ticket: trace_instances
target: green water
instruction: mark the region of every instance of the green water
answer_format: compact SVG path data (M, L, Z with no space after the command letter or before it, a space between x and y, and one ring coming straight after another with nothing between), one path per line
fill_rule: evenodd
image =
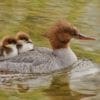
M89 57L90 55L90 59L92 59L98 62L100 62L100 44L99 46L100 40L100 0L0 0L0 38L1 38L6 35L13 35L13 36L19 31L23 31L27 32L31 35L32 39L36 45L43 46L48 46L48 44L47 40L43 38L41 34L46 32L51 25L55 22L60 19L64 19L68 20L72 23L79 28L82 33L88 35L88 36L92 36L96 38L96 41L83 42L75 40L72 41L73 49L76 51L77 55L82 56ZM7 89L6 91L1 89L0 92L0 100L79 100L85 96L81 95L80 95L76 93L73 94L69 87L67 80L67 79L64 78L64 74L63 76L59 76L56 80L54 77L50 86L45 88L27 92L26 93L22 93L18 92L18 90ZM93 99L95 100L100 100L98 99ZM81 51L78 50L81 49ZM88 99L91 100L93 100L92 99ZM89 53L92 52L91 54Z

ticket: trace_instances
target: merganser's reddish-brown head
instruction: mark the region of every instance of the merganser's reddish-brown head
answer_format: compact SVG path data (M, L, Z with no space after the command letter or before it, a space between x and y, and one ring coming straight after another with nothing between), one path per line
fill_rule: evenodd
M19 43L19 52L22 53L20 52L25 52L33 49L34 47L31 39L30 38L30 37L27 33L23 32L18 32L16 35L17 42Z
M70 22L62 21L58 21L54 26L50 28L48 32L43 35L48 38L50 40L51 46L52 44L53 49L57 49L64 48L68 47L68 45L71 39L74 38L82 40L96 40L94 38L83 36L85 35L80 34L79 30L74 26L69 23Z

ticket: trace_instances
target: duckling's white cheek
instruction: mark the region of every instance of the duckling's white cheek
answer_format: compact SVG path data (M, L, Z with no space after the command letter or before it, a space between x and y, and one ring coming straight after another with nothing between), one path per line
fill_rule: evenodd
M12 49L8 54L5 50L3 55L8 58L10 58L18 55L18 51L16 47L17 46L12 46L11 49Z
M32 43L28 43L27 45L27 49L30 50L34 49L34 47Z
M23 45L19 52L22 53L22 52L26 52L30 50L34 49L34 47L32 43L25 43L27 44L23 44Z

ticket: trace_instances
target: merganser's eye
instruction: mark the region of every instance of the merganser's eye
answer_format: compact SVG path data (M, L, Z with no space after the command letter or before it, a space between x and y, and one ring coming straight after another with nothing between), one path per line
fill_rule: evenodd
M74 31L72 34L73 36L77 36L77 32Z

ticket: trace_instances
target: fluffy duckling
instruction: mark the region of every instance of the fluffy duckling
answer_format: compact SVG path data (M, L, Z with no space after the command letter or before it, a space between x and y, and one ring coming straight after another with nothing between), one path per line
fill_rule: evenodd
M34 48L34 46L31 39L30 38L30 37L27 33L23 32L18 32L16 36L17 41L19 45L18 47L19 51L19 53L26 52L30 50L33 50Z
M18 50L17 45L18 47L17 40L15 38L8 36L9 37L4 37L0 45L0 56L2 56L8 58L13 57L18 55Z

